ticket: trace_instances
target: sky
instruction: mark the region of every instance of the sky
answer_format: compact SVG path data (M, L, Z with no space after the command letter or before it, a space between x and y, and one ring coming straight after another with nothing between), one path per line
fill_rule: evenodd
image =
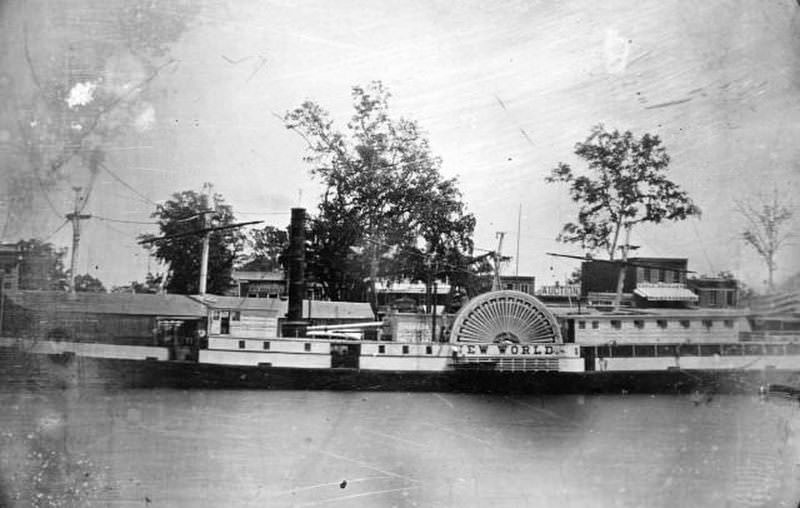
M242 220L260 220L284 228L293 205L315 210L321 188L308 172L304 142L277 118L309 98L327 109L342 129L351 115L350 88L380 79L392 94L390 112L418 121L441 161L443 175L457 178L468 209L476 218L475 246L495 250L498 230L506 233L502 253L516 257L503 272L537 276L537 287L563 280L577 266L575 261L547 256L546 252L582 254L578 246L554 241L564 223L575 217L577 209L563 186L545 183L545 176L561 161L585 168L573 153L575 143L585 139L593 125L659 135L672 159L670 175L703 209L702 219L634 228L631 243L641 246L636 255L689 258L689 268L705 275L729 270L748 284L761 288L767 273L757 256L737 238L742 225L733 203L777 190L797 203L800 151L800 6L792 0L682 2L674 1L541 2L533 1L254 1L205 1L169 53L176 60L150 84L144 101L125 134L106 143L108 172L99 173L86 210L96 218L84 222L77 271L99 277L108 287L140 279L158 266L136 242L155 206L178 190L199 189L210 181ZM67 247L73 234L68 226L52 233L64 220L43 205L41 195L30 219L32 233ZM71 186L86 184L87 174L76 171L48 195L58 212L71 208ZM800 249L795 241L778 258L777 280L797 272ZM15 31L0 58L7 76L22 71ZM31 54L41 60L57 50L57 42L41 26ZM43 3L61 13L57 20L87 14L71 7L85 0ZM32 8L2 11L4 27L16 26L14 17L44 16Z

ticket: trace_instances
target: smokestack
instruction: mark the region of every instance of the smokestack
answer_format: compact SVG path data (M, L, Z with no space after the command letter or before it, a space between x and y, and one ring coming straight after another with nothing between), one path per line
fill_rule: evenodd
M306 293L305 274L305 208L291 208L290 239L288 257L289 270L288 307L287 319L283 327L283 336L304 336L307 324L303 319L303 301Z

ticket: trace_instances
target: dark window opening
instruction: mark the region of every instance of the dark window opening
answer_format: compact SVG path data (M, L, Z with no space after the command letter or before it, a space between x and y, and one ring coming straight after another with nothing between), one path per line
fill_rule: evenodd
M635 348L635 355L638 357L652 357L656 356L656 350L655 346L649 345L636 345Z
M598 329L599 327L599 322L597 321L592 321L592 329Z
M763 354L763 348L761 344L744 344L744 355L755 355L759 356Z
M743 354L743 349L741 344L725 344L722 349L723 355L732 356L739 356Z
M686 329L690 328L690 324L691 324L689 320L681 320L680 323L681 327L686 328Z
M678 353L677 349L675 345L656 345L656 352L657 356L662 357L672 357L677 355Z
M712 328L713 324L713 322L712 320L704 319L706 320L702 320L702 325L707 328Z
M311 343L305 343L304 345L304 349L306 352L310 352L311 350Z
M581 329L585 329L586 327L586 322L584 321L578 321L578 328Z
M733 328L734 324L733 320L724 320L723 323L726 328Z
M426 346L426 354L431 354L433 353L432 346Z
M263 343L263 349L266 350L270 350L270 342L266 341L264 342Z
M235 311L231 313L231 320L234 321L240 321L241 317L241 315L240 311Z
M613 329L620 329L621 327L621 321L619 320L611 320L610 323Z
M240 340L239 339L238 344L239 349L245 349L245 342L244 340Z
M664 329L668 327L668 322L665 320L657 320L657 326L660 328Z
M639 329L643 329L645 325L645 324L644 320L634 320L634 326Z
M710 356L719 355L721 351L720 352L721 346L718 344L700 344L699 347L699 356Z
M385 353L385 345L379 345L378 348L378 353L383 354Z
M764 347L766 355L781 356L785 355L784 344L765 344Z
M409 354L409 346L405 345L403 346L402 347L402 353L405 354Z
M634 350L633 346L627 345L622 346L615 346L612 351L613 356L623 358L630 357L634 357Z

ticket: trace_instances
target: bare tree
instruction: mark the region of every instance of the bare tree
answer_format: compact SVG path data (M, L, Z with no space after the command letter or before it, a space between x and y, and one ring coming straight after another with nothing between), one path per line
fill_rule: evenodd
M791 203L785 198L781 196L777 189L773 189L771 196L759 195L752 200L735 200L735 206L737 211L744 220L744 224L740 234L743 241L754 249L765 262L768 272L768 291L774 291L774 273L777 267L776 258L779 251L787 242L792 235L790 227L793 216L793 208Z

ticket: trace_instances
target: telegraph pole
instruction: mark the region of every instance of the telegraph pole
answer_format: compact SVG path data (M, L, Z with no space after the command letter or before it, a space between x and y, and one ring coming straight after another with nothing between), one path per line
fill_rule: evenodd
M205 211L209 210L209 202L210 184L204 184L203 189L203 203L204 211L202 214L202 229L206 230L203 235L202 240L202 253L199 286L199 295L206 295L207 281L207 275L209 252L209 239L210 231L207 230L208 226L208 213Z
M83 206L79 203L85 199L80 196L81 187L73 187L75 194L74 212L65 216L67 220L71 221L73 230L73 236L71 256L69 284L69 292L75 294L75 279L77 267L78 251L80 241L81 227L81 220L86 220L92 217L90 214L81 214Z

